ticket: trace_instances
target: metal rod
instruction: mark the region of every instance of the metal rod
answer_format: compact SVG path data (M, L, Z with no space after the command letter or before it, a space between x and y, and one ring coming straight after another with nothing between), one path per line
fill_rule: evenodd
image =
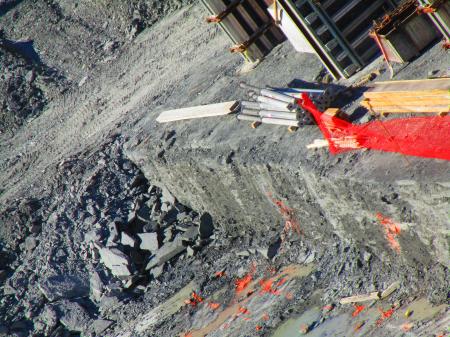
M261 107L259 102L245 101L241 101L241 106L244 108L251 109L255 109L257 110L261 108Z
M279 106L275 107L271 104L263 103L258 102L261 110L274 110L284 112L288 112L295 111L295 113L298 109L296 107L291 109L289 109L286 107L284 108Z
M290 110L295 107L293 106L295 105L281 101L271 98L264 96L257 96L256 99L259 102L269 104L273 106L274 110L278 110L275 108L282 108Z
M244 121L261 122L262 122L262 118L255 116L240 114L238 114L237 117L238 120Z
M262 118L262 123L268 124L281 125L291 126L298 127L300 126L300 123L297 121L281 119L267 118Z
M258 109L245 109L245 108L241 110L241 114L255 116L260 116L260 110Z
M293 104L295 103L296 99L291 96L268 89L262 89L260 92L261 95L264 96L288 103Z
M295 120L299 120L297 119L297 115L296 113L288 112L283 112L267 110L262 110L259 112L259 116L263 118L274 118L278 119Z

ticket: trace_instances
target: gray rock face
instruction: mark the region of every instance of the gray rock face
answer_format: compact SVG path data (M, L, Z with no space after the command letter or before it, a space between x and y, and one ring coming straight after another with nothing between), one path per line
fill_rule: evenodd
M160 266L174 257L179 254L186 250L186 247L183 245L182 240L177 238L172 242L167 243L158 250L153 258L147 265L146 269L148 270L156 266Z
M97 335L99 335L102 333L111 326L114 322L109 320L99 319L98 319L94 321L92 325L92 328Z
M138 235L141 240L140 249L145 250L147 250L153 252L157 251L159 247L158 242L158 238L157 233L140 233L142 234L138 234Z
M97 272L94 271L91 275L90 280L90 292L92 297L95 301L99 302L103 293L104 288L104 284L100 276Z
M121 244L125 246L129 246L134 248L136 245L136 240L132 237L126 233L124 232L122 232L121 235Z
M184 241L190 242L194 242L198 236L198 228L194 227L190 227L186 232L182 234L181 239Z
M213 221L211 215L208 213L203 213L200 218L200 220L199 233L201 238L204 239L208 238L213 234L214 230Z
M165 187L162 188L162 193L161 202L164 203L166 202L171 205L175 204L176 200L175 198L169 190Z
M119 277L122 276L131 276L130 267L130 262L129 257L122 252L116 248L101 248L100 251L101 262L110 270L112 274Z
M76 276L66 275L60 275L56 276L52 276L43 280L39 285L39 288L46 298L50 301L55 301L61 299L67 299L71 298L87 296L89 293L89 287L85 281L81 279Z
M67 300L63 300L57 303L55 307L57 314L58 312L60 322L65 326L68 330L73 331L85 333L91 329L91 319L89 315L85 309L78 303Z

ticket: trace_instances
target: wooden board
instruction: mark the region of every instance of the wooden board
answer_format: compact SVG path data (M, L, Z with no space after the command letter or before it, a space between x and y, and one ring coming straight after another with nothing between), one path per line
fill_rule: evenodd
M362 302L367 301L376 300L380 299L380 293L378 292L373 292L369 294L351 296L349 297L343 298L340 300L340 304L344 304Z
M419 106L421 107L415 106L386 106L384 107L372 107L368 108L372 113L372 111L379 114L388 113L437 113L450 112L450 106Z
M228 101L230 102L225 102L214 104L198 106L178 109L166 111L161 113L156 120L160 123L165 123L175 121L190 119L209 117L226 115L232 112L233 108L237 105L237 101Z
M450 89L450 78L445 78L443 79L434 79L414 80L398 81L394 81L376 82L371 85L369 91L372 92L381 92L404 91L417 91L440 90L447 90L447 93Z
M365 92L364 95L365 98L374 99L395 98L404 99L402 98L409 99L416 99L441 98L450 99L450 91L442 90L436 90L432 91L408 91L386 92Z
M404 106L415 106L419 107L424 106L450 106L450 99L426 99L418 100L402 99L388 100L390 99L380 100L371 99L369 100L365 100L361 102L361 105L367 107L374 107L397 106L401 107Z

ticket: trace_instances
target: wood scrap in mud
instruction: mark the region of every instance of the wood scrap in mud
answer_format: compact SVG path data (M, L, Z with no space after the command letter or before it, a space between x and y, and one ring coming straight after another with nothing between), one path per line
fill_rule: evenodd
M377 300L381 300L386 298L392 294L394 292L400 287L400 282L396 281L389 286L383 291L371 292L373 293L352 296L343 298L340 300L340 304L345 304L363 302Z
M162 112L156 120L160 123L164 123L183 120L208 117L219 116L227 115L233 112L238 106L238 101L228 101L230 102L225 102L213 104L184 108L166 111Z

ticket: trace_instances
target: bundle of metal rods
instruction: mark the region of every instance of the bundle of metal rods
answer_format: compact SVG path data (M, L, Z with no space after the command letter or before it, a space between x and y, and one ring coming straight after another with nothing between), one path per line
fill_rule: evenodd
M250 99L241 101L241 109L236 118L242 121L250 121L255 123L259 123L281 125L285 125L293 128L297 128L306 125L313 124L314 120L309 113L301 108L297 103L298 99L304 91L309 94L312 99L317 98L317 101L323 101L319 98L324 96L325 90L313 89L274 88L264 88L264 89L249 85L241 82L240 87L247 90L247 94Z

